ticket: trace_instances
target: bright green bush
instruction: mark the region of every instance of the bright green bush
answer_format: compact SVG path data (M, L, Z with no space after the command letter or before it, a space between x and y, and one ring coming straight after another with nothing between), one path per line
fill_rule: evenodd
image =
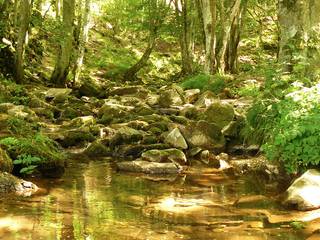
M199 74L187 78L181 83L181 87L184 89L199 89L203 91L208 90L209 90L217 94L219 94L226 86L226 81L227 77L216 74L216 75Z
M288 172L295 172L307 167L320 165L320 150L319 146L320 138L320 84L314 86L309 88L294 84L290 85L294 87L283 91L283 98L278 98L261 100L253 106L248 115L248 122L257 137L256 140L263 144L262 149L265 153L268 159L280 161L284 166Z

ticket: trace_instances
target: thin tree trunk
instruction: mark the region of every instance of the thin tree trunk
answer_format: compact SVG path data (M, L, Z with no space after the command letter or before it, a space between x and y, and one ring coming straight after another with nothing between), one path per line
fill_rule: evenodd
M223 33L222 46L220 50L218 62L219 66L218 66L220 74L221 73L225 73L225 72L230 70L228 64L229 55L228 54L228 46L230 42L231 36L232 25L239 13L241 4L241 0L235 0L235 2L231 10L230 18L228 20L225 14L225 7L222 0L220 3L221 11L221 23L223 31Z
M216 68L215 54L216 48L216 1L214 0L202 0L201 11L202 9L203 27L205 35L205 64L204 69L206 73L214 73Z
M19 4L17 9L19 12L19 16L17 24L17 43L15 57L15 78L18 83L22 83L24 80L24 57L25 47L28 35L28 30L30 19L30 8L31 10L30 1L28 0L21 0L20 4Z
M124 75L124 79L127 80L132 80L135 76L146 64L155 46L157 34L157 26L152 26L150 32L149 40L148 45L144 53L137 63L135 64L126 71Z
M63 24L64 38L61 42L54 70L51 77L51 82L55 84L56 86L65 87L67 78L69 71L72 52L73 34L73 23L75 12L75 0L63 0Z
M77 85L79 81L79 77L82 69L83 62L85 51L85 47L88 41L89 29L90 23L89 19L90 13L90 6L91 2L90 0L86 0L82 15L82 24L80 32L79 41L79 50L78 57L75 64L74 69L74 84Z

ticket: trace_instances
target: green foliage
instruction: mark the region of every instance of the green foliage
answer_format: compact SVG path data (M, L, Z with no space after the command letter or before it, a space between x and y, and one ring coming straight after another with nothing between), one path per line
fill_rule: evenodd
M273 160L280 161L288 172L295 172L307 167L316 166L320 163L320 150L318 146L320 139L320 85L318 84L311 87L305 87L306 83L296 82L292 82L296 79L293 76L289 77L278 77L266 82L263 94L258 98L253 106L249 111L247 117L248 124L251 129L245 134L253 140L263 145L261 149L265 152L268 159Z
M187 78L181 83L181 87L184 89L199 89L202 91L209 90L217 94L219 94L226 86L226 84L227 76L225 76L217 74L212 76L212 75L203 74L199 74Z
M6 148L9 154L14 159L14 164L21 166L20 173L30 173L38 167L39 165L48 164L59 161L64 157L57 145L54 141L45 136L40 133L35 133L37 134L24 137L20 136L4 138L0 140L0 145Z
M24 154L20 155L19 155L17 159L13 161L13 164L18 165L20 165L25 166L21 168L20 171L21 174L30 174L36 169L38 164L42 162L42 159L38 157L33 156Z
M15 104L18 105L23 104L21 105L26 105L29 101L29 97L25 88L21 85L16 84L14 81L5 77L0 73L0 102L10 102Z

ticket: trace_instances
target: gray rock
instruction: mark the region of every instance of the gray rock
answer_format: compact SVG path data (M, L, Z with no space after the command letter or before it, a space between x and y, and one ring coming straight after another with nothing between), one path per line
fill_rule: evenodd
M183 136L178 128L174 128L167 136L164 141L166 143L170 144L172 147L182 149L188 149L188 146Z
M171 162L167 163L150 162L146 161L137 160L135 161L129 161L116 163L117 166L119 170L124 171L135 172L139 172L149 174L174 174L178 173L182 171L182 167L176 164Z
M212 104L213 102L217 101L217 98L215 94L210 91L205 91L205 92L201 94L198 100L196 101L195 106L198 107L202 108L206 108Z
M72 91L72 89L64 88L51 88L47 90L45 96L46 99L53 99L57 102L64 102L68 97Z
M291 185L286 191L286 197L282 203L285 205L297 208L299 210L308 210L315 209L320 207L320 171L312 169L306 172L300 177L294 181Z
M168 107L178 105L182 105L184 102L181 96L177 90L175 89L169 89L162 91L159 98L159 105L162 107Z
M28 196L29 196L37 192L38 188L35 184L32 183L18 178L8 173L4 172L0 172L0 193L3 194L7 194L12 193L17 195Z

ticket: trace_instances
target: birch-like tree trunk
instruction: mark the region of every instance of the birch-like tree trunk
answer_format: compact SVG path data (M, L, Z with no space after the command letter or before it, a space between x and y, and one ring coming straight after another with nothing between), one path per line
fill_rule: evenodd
M216 48L216 0L201 0L201 10L202 14L203 24L205 39L205 60L204 69L206 73L214 73L216 69L216 58L215 54Z
M310 42L319 42L320 14L319 15L320 7L320 1L310 0L301 1L295 0L279 0L278 9L278 15L280 31L279 54L278 53L279 62L282 63L284 72L291 72L293 69L293 65L299 61L303 61L306 67L316 64L318 69L319 67L320 58L319 47L315 46L310 46Z
M90 6L91 2L90 0L86 0L84 5L82 8L82 14L81 18L82 18L81 22L79 38L78 54L75 65L73 70L74 72L74 84L76 85L79 83L79 79L83 64L84 57L85 53L85 47L88 41L89 32L90 24Z
M18 13L16 14L17 18L17 26L16 24L17 30L16 50L15 55L15 78L18 83L22 83L24 80L24 60L25 46L27 41L28 35L28 28L29 28L31 5L30 0L21 0L18 4L17 9Z
M72 53L73 45L73 24L75 13L75 0L63 0L63 18L62 27L64 38L60 40L60 44L56 61L54 70L51 77L51 82L57 86L61 87L65 87L67 78L69 71Z

